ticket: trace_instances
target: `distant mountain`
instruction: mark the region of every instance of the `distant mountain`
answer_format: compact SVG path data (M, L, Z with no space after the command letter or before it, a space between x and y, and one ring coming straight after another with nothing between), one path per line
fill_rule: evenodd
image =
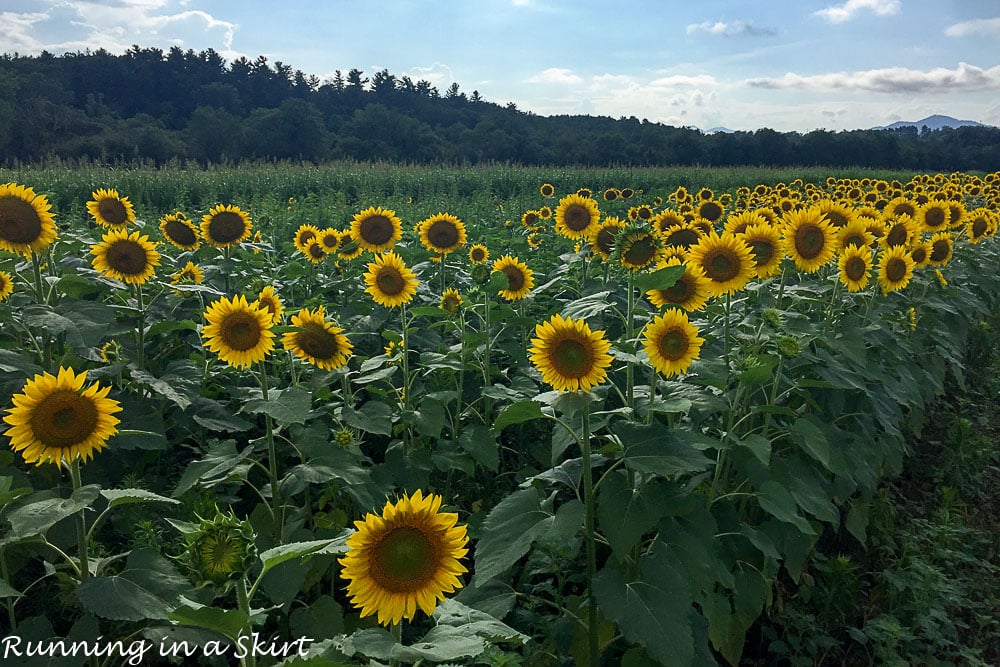
M959 120L949 116L935 114L918 121L898 121L886 126L882 126L871 128L875 130L892 130L907 127L915 127L919 131L925 126L930 130L938 130L945 127L952 128L967 126L983 126L983 124L975 121L967 120Z
M710 135L710 134L723 133L728 134L736 132L728 127L718 126L705 130L705 134Z

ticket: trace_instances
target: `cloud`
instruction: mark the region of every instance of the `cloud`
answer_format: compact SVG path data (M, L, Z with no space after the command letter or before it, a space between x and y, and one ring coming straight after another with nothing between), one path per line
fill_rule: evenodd
M445 64L439 62L435 62L429 66L419 66L411 68L406 74L415 82L425 80L435 87L442 91L456 81L456 79L450 67Z
M980 19L975 19L954 24L948 27L944 31L945 35L951 37L962 37L971 35L1000 36L1000 17L996 18Z
M4 37L0 39L0 49L4 52L37 53L44 49L44 45L36 38L32 36L31 32L36 24L48 20L48 14L36 12L28 13L0 12L0 22L4 27Z
M549 68L527 79L528 83L540 83L564 85L571 85L580 84L584 81L580 76L572 72L572 70L563 68Z
M899 67L878 69L849 73L842 72L813 75L802 75L790 72L779 78L760 78L748 79L744 83L752 88L782 89L795 89L817 91L843 90L858 92L897 93L926 93L960 91L974 92L986 89L1000 88L1000 65L985 69L962 62L955 69L937 68L927 71L916 70Z
M831 23L842 23L851 19L859 12L863 10L869 10L880 16L886 16L898 14L901 8L901 0L847 0L843 4L830 6L813 13Z
M712 35L727 37L752 36L765 36L777 34L777 30L773 28L756 26L751 22L739 20L732 22L719 21L715 22L707 21L696 24L689 24L686 29L688 36L703 32Z

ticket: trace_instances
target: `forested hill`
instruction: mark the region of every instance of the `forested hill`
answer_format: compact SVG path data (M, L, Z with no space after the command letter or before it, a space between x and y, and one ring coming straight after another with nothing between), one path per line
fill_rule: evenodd
M369 74L354 68L326 82L263 57L226 62L217 52L134 47L119 57L104 51L36 56L0 55L0 155L6 164L44 161L53 157L107 162L192 160L208 163L290 159L321 162L339 159L380 160L419 163L474 163L496 161L530 165L862 166L947 171L1000 169L1000 128L966 127L919 133L917 128L839 132L780 133L772 130L712 134L629 118L566 116L543 117L483 99L477 91L464 92L456 82L443 92L428 83L382 71Z

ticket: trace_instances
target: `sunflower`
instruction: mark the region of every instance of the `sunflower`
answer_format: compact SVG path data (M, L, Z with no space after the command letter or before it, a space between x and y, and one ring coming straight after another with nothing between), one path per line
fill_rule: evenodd
M182 212L176 211L161 218L159 222L159 228L164 239L179 249L190 251L197 250L201 243L197 228Z
M600 213L597 202L588 196L583 196L579 194L571 194L561 199L555 213L555 228L556 232L572 240L585 238L591 234L593 227L600 220Z
M341 576L348 581L347 594L352 604L360 609L361 618L377 613L378 623L387 626L397 624L403 619L414 620L418 606L427 616L432 614L439 600L463 586L459 577L468 570L460 561L468 552L467 527L457 525L458 514L441 512L442 496L430 494L424 497L418 489L412 496L404 496L395 503L387 501L380 515L368 513L364 520L354 522L356 532L347 539L347 553L338 561L342 567Z
M552 217L553 213L552 209L548 206L543 206L538 209L538 214L541 219L546 220L550 219Z
M964 223L967 211L964 205L961 201L952 201L947 204L949 215L949 226L953 229L958 229L965 225Z
M48 373L36 375L24 385L23 393L12 396L13 407L7 409L4 420L10 427L5 431L14 451L20 452L26 463L71 462L78 458L85 462L103 449L108 439L117 433L118 418L113 415L122 409L117 401L107 397L111 386L101 388L97 382L85 387L86 370L76 375L72 369L60 367L56 377Z
M745 228L742 233L737 234L751 250L754 264L753 271L758 278L767 278L781 273L781 265L787 253L787 247L779 229L767 223L762 224L752 224Z
M93 199L86 204L88 211L98 225L111 229L124 227L135 222L136 218L133 206L127 197L121 197L117 191L112 189L99 189L91 194Z
M305 256L311 264L319 264L326 259L327 254L323 247L317 239L313 239L307 243L305 251Z
M925 266L929 263L931 247L929 241L919 240L913 243L909 248L909 253L915 264L915 268L921 268Z
M522 226L528 229L533 229L541 218L539 212L536 210L528 210L523 213L521 219Z
M266 308L253 306L241 295L231 300L223 297L210 304L203 315L207 323L202 330L202 336L208 349L218 354L221 359L235 368L246 367L264 360L274 347L274 334L271 330L272 322L270 313Z
M822 199L815 205L819 212L823 214L827 222L835 231L845 226L849 221L851 217L851 209L842 204L830 199Z
M102 237L102 241L91 248L91 252L94 256L92 263L95 269L106 276L129 284L140 285L145 283L153 276L155 267L159 265L160 255L148 238L137 230L129 234L125 228L110 230Z
M881 238L881 242L888 247L904 247L909 245L917 232L916 224L910 216L906 215L901 215L895 218L891 218L886 221L885 233Z
M690 262L696 265L703 273L708 280L709 292L711 296L730 294L743 288L754 274L755 262L750 248L740 237L724 233L720 235L713 233L701 238L698 243L691 247L689 253Z
M204 274L200 267L191 261L188 261L186 265L179 271L171 276L170 284L174 285L182 283L201 284L204 279Z
M654 264L660 256L660 246L657 238L652 231L642 228L632 227L621 232L618 236L618 240L616 244L616 253L624 267L632 271L640 271Z
M647 290L646 295L652 304L659 308L671 306L677 306L689 312L697 310L705 306L710 295L708 282L701 270L695 264L685 264L685 270L672 287L664 289ZM682 265L683 261L675 256L660 264L658 268Z
M928 260L928 264L933 267L942 267L949 263L953 255L953 235L949 232L938 232L933 235L929 241L930 250Z
M439 213L422 221L419 227L420 241L428 251L434 253L448 254L460 248L465 246L467 238L465 224L456 217L447 213Z
M350 223L350 229L353 238L362 249L375 253L382 252L392 249L395 243L402 238L402 222L396 215L395 211L378 207L370 207L354 215Z
M308 256L308 247L311 242L318 240L320 232L317 226L310 224L301 224L295 232L293 239L293 243L296 249L301 253Z
M721 219L725 211L725 207L716 200L712 199L701 201L696 205L696 212L697 216L705 219L714 224L716 222Z
M371 295L375 302L386 307L393 307L405 304L412 300L416 292L418 281L414 272L407 268L401 257L393 252L389 252L377 256L374 261L367 265L367 271L364 276L367 287L365 291Z
M701 230L690 223L682 221L680 224L674 225L661 232L661 236L666 247L671 248L681 248L688 250L702 238L703 234Z
M508 281L507 288L499 290L498 294L509 301L519 300L526 297L534 285L533 271L516 258L509 255L505 255L493 263L493 272L499 271L504 273Z
M215 247L222 248L230 247L239 243L250 237L252 225L249 215L238 207L233 205L218 205L209 210L207 214L203 216L201 223L202 236L207 243Z
M889 246L883 251L878 270L878 280L884 294L905 288L912 278L915 264L906 247L900 246Z
M926 232L937 232L947 228L950 223L950 210L947 204L934 201L930 201L918 208L914 216L915 221L920 230Z
M594 252L602 258L602 261L607 261L610 257L614 250L617 237L624 227L623 221L616 217L606 217L602 223L595 228L590 240L591 246Z
M482 244L475 244L470 248L468 253L469 259L472 264L477 264L486 262L489 258L489 252L486 246Z
M540 194L545 198L552 198L555 194L555 189L553 185L549 183L543 183L539 189Z
M356 242L355 237L351 230L343 230L340 235L340 243L338 247L338 257L345 260L352 260L361 255L364 251L360 244Z
M558 391L588 391L594 386L602 384L607 378L607 368L611 365L610 344L604 336L604 331L592 331L585 321L565 318L556 313L546 322L537 325L529 353L532 363L540 372L544 381Z
M671 309L657 316L645 327L643 347L652 366L667 378L684 372L688 369L693 360L699 358L701 346L705 340L698 335L699 329L691 324L686 313L675 309Z
M50 204L45 196L36 194L31 188L13 183L0 184L0 250L30 256L32 252L40 253L57 239L56 227Z
M453 288L449 288L443 293L438 306L452 314L454 314L460 308L463 302L461 296L457 290Z
M341 240L341 236L338 231L332 228L326 228L320 232L318 239L320 245L326 254L332 254L338 250Z
M843 226L836 230L836 247L841 253L849 247L871 247L875 241L875 236L869 229L866 219L852 216L850 220Z
M653 227L661 232L666 232L671 228L683 225L686 222L684 216L673 210L668 209L661 212L654 217L652 221Z
M905 215L912 219L915 217L918 207L910 200L902 196L898 196L890 200L883 209L883 214L886 219L890 219L899 217Z
M966 235L968 239L969 243L975 244L988 237L993 223L993 215L987 208L977 208L969 213L966 219L965 226Z
M745 210L728 216L724 225L724 231L734 234L739 234L744 232L750 225L770 225L769 221L758 211Z
M250 304L252 308L264 309L268 314L271 324L278 324L284 311L283 301L277 293L272 285L266 285L260 292L256 301Z
M526 238L527 243L529 247L533 249L537 249L541 244L541 236L537 233L534 232L529 234Z
M0 301L3 301L11 295L14 287L12 278L10 274L4 271L0 271Z
M291 317L291 325L299 329L284 333L281 341L284 348L300 359L323 370L335 370L346 365L353 348L343 329L326 320L324 305L312 310L304 308Z
M824 265L834 256L836 249L833 227L828 223L817 205L806 209L790 212L783 216L784 227L783 231L788 254L799 270L808 273L814 272Z
M609 202L617 199L621 196L619 192L616 188L610 187L605 189L603 193L603 199Z
M873 263L872 251L868 245L858 246L850 245L843 250L838 259L839 280L851 292L861 291L867 286Z

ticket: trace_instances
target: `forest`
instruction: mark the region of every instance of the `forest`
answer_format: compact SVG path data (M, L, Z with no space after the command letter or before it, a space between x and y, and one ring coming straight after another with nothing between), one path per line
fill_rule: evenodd
M632 117L542 116L518 109L515 104L486 101L478 91L465 92L457 82L442 91L428 81L393 75L386 69L368 75L360 69L339 70L327 81L262 56L228 62L217 52L133 47L121 56L103 50L31 56L0 55L0 162L8 166L63 160L107 164L193 162L201 165L284 160L318 163L342 160L454 165L496 163L530 166L816 166L886 168L944 171L994 169L1000 162L1000 128L987 126L921 131L917 129L783 132L768 129L708 134L694 128L671 126Z

